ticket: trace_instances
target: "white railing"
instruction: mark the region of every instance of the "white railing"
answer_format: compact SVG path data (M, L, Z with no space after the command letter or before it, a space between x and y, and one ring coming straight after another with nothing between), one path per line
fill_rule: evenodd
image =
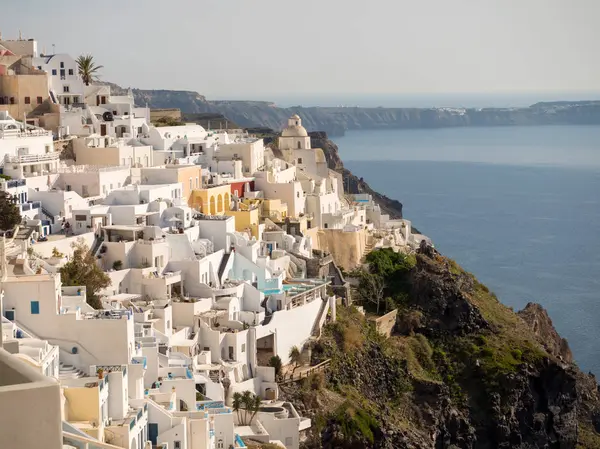
M29 137L52 136L52 132L39 128L27 130L19 129L6 129L0 130L0 138L25 138Z
M101 172L107 172L118 171L122 170L127 169L127 167L115 166L107 166L85 165L75 165L73 166L61 167L57 169L57 173L78 173Z
M61 153L55 152L50 152L52 153L38 154L27 155L13 156L5 155L5 162L14 163L37 163L41 162L54 161L59 159Z

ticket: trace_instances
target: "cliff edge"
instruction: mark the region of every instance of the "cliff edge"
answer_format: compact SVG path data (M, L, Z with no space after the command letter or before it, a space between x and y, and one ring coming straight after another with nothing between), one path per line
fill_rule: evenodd
M577 366L566 359L565 347L542 344L541 340L551 334L553 342L558 335L547 319L547 313L538 305L528 305L523 313L518 314L501 304L494 295L472 275L431 248L426 248L398 263L397 257L383 251L377 255L386 280L386 291L398 313L395 329L391 337L387 338L377 332L364 315L352 307L339 309L338 321L327 326L323 336L312 348L313 364L330 358L330 368L324 375L316 374L299 384L282 386L283 394L295 404L301 414L312 417L314 429L304 444L305 448L360 448L455 449L498 448L531 449L535 448L588 449L600 447L600 399L595 378L580 371ZM531 319L540 324L532 327Z

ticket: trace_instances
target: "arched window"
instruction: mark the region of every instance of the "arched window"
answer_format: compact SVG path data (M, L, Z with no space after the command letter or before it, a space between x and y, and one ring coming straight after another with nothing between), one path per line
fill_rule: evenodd
M298 141L298 149L302 149L302 146L300 141Z

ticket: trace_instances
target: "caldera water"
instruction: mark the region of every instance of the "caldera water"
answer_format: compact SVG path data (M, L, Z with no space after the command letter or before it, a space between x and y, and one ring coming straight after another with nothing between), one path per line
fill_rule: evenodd
M463 128L424 130L354 131L335 139L345 165L358 176L363 177L375 189L403 203L405 217L432 239L439 250L472 272L496 294L502 302L516 310L524 307L528 302L538 302L547 309L559 333L568 340L576 360L582 369L600 375L600 217L600 126L546 126L536 127Z

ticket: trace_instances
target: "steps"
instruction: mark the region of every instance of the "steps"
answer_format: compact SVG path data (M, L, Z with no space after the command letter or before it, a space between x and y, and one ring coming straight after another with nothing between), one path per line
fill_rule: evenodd
M374 243L372 242L366 243L363 255L361 259L361 264L365 264L367 255L372 251L374 247Z
M60 362L59 369L59 380L73 379L77 378L86 377L87 375L82 371L78 369L71 365L66 365Z

